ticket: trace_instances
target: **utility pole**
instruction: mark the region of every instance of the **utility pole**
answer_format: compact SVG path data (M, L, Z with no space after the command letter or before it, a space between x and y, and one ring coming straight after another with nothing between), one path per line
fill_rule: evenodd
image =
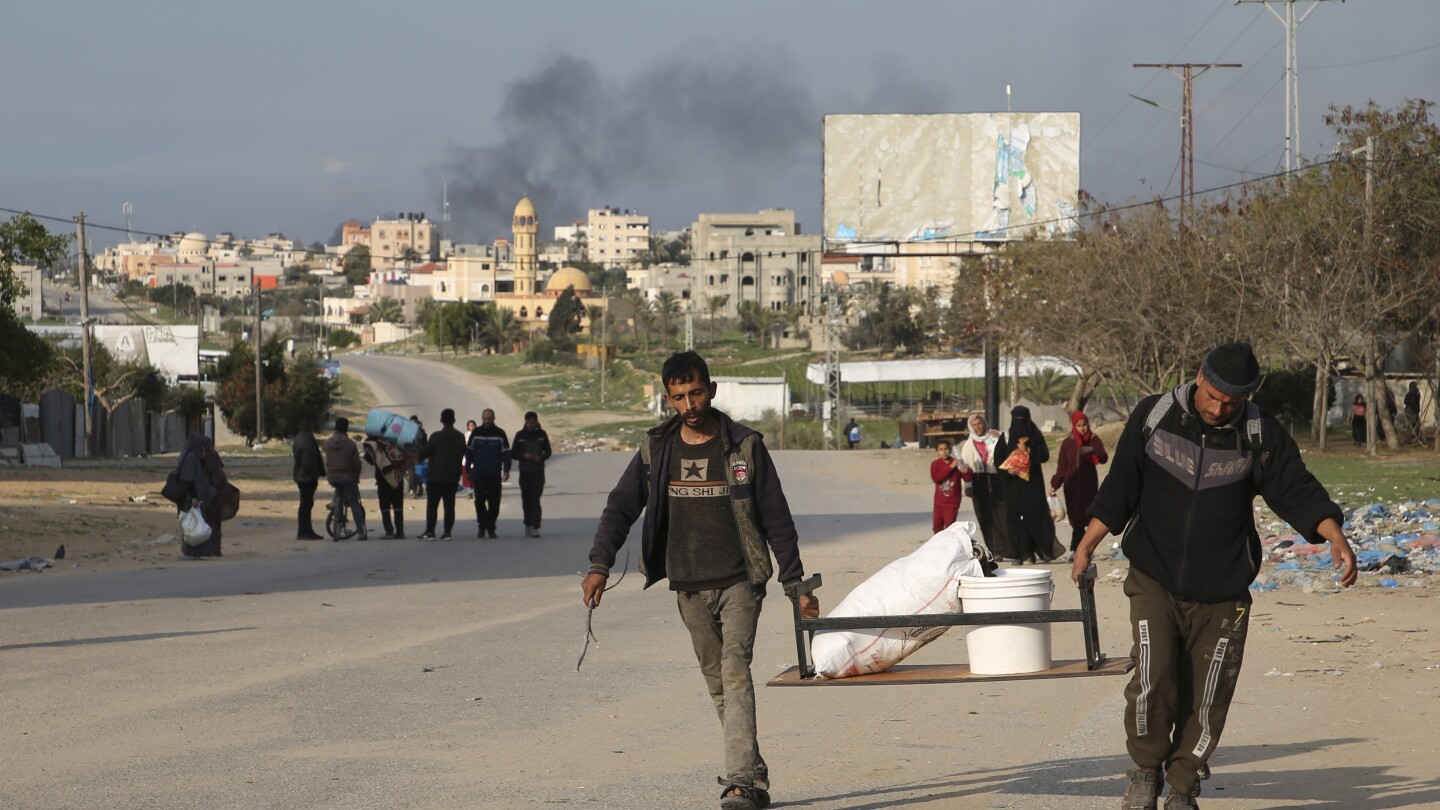
M832 288L827 299L826 328L825 392L825 400L822 406L823 429L826 449L835 449L838 435L839 410L841 394L841 377L838 328L839 307L837 291Z
M256 412L255 421L257 443L263 440L263 391L261 357L262 341L262 322L260 286L252 267L251 272L251 280L255 295L255 401Z
M693 310L687 309L685 313L685 351L694 351Z
M1243 3L1262 3L1286 29L1285 104L1286 108L1284 156L1286 170L1291 173L1297 169L1300 131L1297 37L1296 30L1323 0L1307 0L1311 4L1297 19L1295 9L1296 0L1236 0L1237 5ZM1283 4L1286 12L1283 16L1275 9L1275 4Z
M599 350L600 376L600 405L604 407L606 396L606 368L607 354L605 340L605 325L608 315L608 286L602 286L602 304L603 310L601 314L599 334L600 342Z
M1194 172L1193 125L1193 80L1213 68L1238 68L1243 65L1236 63L1147 63L1132 65L1136 68L1162 68L1181 78L1183 83L1181 158L1180 224L1183 231L1187 213L1193 218ZM1147 101L1154 106L1161 106Z
M87 250L85 232L85 215L83 211L74 218L77 225L79 291L80 295L82 360L84 387L83 422L84 444L81 455L87 457L94 455L94 429L92 408L94 393L94 385L91 358L91 328L88 310L88 273Z
M1378 432L1381 409L1385 407L1385 402L1378 395L1378 383L1376 377L1378 358L1377 342L1373 332L1367 332L1364 354L1365 394L1367 406L1366 419L1366 443L1368 453L1373 456L1377 454ZM1364 250L1361 255L1368 259L1372 232L1374 136L1367 136L1365 146L1352 150L1352 155L1364 152L1366 159L1365 190Z

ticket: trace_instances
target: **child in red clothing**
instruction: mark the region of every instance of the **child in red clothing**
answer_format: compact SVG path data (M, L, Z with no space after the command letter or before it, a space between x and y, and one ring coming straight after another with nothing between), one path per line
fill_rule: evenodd
M931 464L931 477L935 484L933 516L933 531L937 533L956 521L962 498L962 476L969 470L961 461L953 456L951 442L941 439L936 446L937 458Z

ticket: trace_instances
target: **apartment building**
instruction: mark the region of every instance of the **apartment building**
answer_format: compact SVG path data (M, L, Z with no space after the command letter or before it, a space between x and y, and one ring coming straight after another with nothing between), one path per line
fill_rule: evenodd
M822 242L820 235L801 235L793 210L769 209L752 214L702 214L692 226L691 274L695 279L695 297L729 296L724 316L735 316L741 301L757 301L769 309L778 310L797 304L808 312L815 306Z
M372 269L383 269L406 266L405 253L412 248L418 256L411 264L436 260L439 250L439 229L422 213L403 213L396 219L376 219L369 228L369 242Z
M641 254L649 249L650 233L650 217L632 209L604 208L589 210L587 214L586 235L586 251L588 260L607 266L637 265Z

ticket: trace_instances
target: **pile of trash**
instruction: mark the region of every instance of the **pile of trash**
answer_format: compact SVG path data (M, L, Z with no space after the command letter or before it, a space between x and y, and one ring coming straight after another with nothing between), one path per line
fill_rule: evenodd
M1440 583L1436 576L1440 571L1440 497L1422 502L1374 503L1360 506L1347 512L1344 530L1356 554L1361 574L1358 586L1389 588L1407 587L1426 588ZM1250 589L1260 591L1293 588L1307 592L1336 592L1340 590L1328 544L1311 545L1263 507L1256 507L1265 563L1260 576Z

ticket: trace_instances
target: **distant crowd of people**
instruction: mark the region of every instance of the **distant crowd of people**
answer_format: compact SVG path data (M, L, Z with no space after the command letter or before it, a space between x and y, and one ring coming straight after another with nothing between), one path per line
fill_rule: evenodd
M525 537L540 538L546 460L553 455L549 439L533 410L524 415L524 426L512 440L496 423L493 409L483 409L480 423L470 420L464 433L455 428L455 410L447 408L440 413L441 430L427 434L418 415L410 415L418 436L409 450L387 439L368 435L359 441L349 433L349 420L337 418L332 435L320 444L307 425L292 440L293 478L299 491L296 540L322 540L313 525L314 495L320 480L325 480L353 517L359 540L369 539L367 511L359 488L365 464L373 470L376 494L384 531L382 539L405 539L404 508L405 493L427 499L425 528L416 539L431 540L453 538L456 494L468 494L475 502L477 538L498 538L502 484L510 479L512 460L518 464Z

